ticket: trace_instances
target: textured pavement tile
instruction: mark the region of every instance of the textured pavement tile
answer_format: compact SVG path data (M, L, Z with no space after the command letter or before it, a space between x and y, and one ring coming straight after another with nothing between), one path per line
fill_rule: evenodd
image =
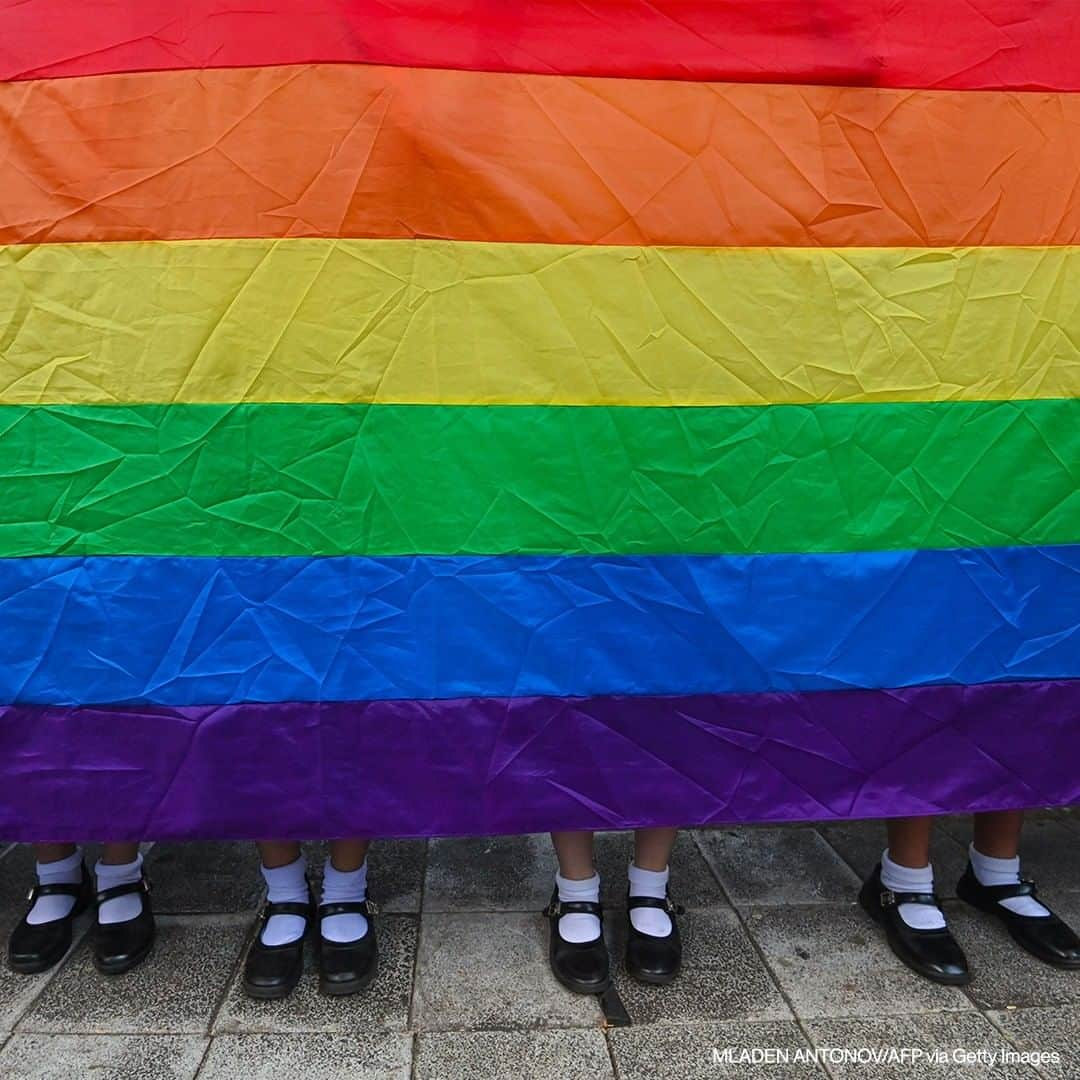
M520 1080L613 1080L613 1073L605 1039L600 1030L579 1030L541 1031L492 1031L462 1032L420 1035L417 1045L414 1080L505 1080L510 1077Z
M305 949L305 970L300 983L285 1001L258 1001L248 998L242 987L242 970L238 970L215 1025L216 1033L350 1032L371 1028L403 1030L408 1026L408 1012L416 950L417 918L405 916L390 916L376 920L379 951L378 974L374 983L358 994L345 997L322 996L318 988L316 950L309 939Z
M137 968L121 976L104 977L93 968L87 941L82 943L20 1023L19 1030L49 1032L124 1033L202 1033L206 1029L231 974L248 928L248 919L235 916L159 918L157 938L152 955Z
M775 904L807 904L827 902L850 903L860 884L858 879L824 839L814 829L754 827L748 828L715 830L698 834L698 841L706 858L734 903L741 906Z
M427 840L381 840L374 843L369 854L369 880L372 897L383 912L415 914L420 911L422 890L427 852Z
M1036 960L1017 946L997 919L960 903L948 907L949 923L957 939L966 952L974 979L968 991L980 1008L999 1009L1014 1006L1022 1008L1080 1003L1080 972L1059 970ZM1080 895L1062 894L1053 909L1075 928L1080 929Z
M1080 1006L1052 1008L1021 1009L991 1013L992 1018L1019 1049L1026 1051L1057 1053L1060 1058L1059 1063L1042 1063L1037 1067L1050 1080L1076 1080L1080 1075Z
M421 1031L485 1028L586 1027L599 1025L601 1015L595 998L573 994L558 985L548 967L548 942L546 922L539 915L525 913L463 914L433 913L424 915L413 1007L414 1026Z
M695 843L695 833L684 830L679 833L670 860L670 893L677 902L689 908L727 905L723 891ZM602 901L618 910L624 906L627 889L627 868L633 853L633 834L628 832L604 832L596 835L596 863L602 879ZM709 835L703 831L696 835Z
M252 910L260 904L263 893L257 852L253 843L225 843L200 842L196 843L157 843L145 860L146 873L152 884L155 912L174 914L203 913L234 913Z
M424 912L517 911L539 912L549 902L557 862L547 833L523 836L434 839L430 843L424 892Z
M931 983L908 970L889 950L883 934L859 908L834 905L819 907L764 907L751 910L748 922L751 935L755 938L772 970L800 1017L876 1016L940 1010L966 1010L972 1007L961 991Z
M854 821L843 823L832 823L819 826L819 832L853 870L860 881L865 880L879 860L886 845L885 825L879 821ZM931 858L935 873L935 888L941 897L955 896L955 884L964 871L967 862L966 839L962 844L940 823L934 831L931 843Z
M906 1048L932 1055L937 1052L945 1056L943 1061L925 1057L913 1062L893 1062L839 1061L830 1056L828 1066L837 1080L945 1080L959 1076L966 1080L1038 1080L1038 1074L1027 1066L1000 1060L983 1061L969 1058L953 1061L954 1051L980 1052L990 1055L1013 1052L1013 1048L987 1020L976 1013L931 1013L918 1016L812 1022L807 1027L817 1047L852 1051L866 1048L877 1051Z
M215 1037L198 1080L347 1080L409 1080L413 1040L406 1034L362 1031L354 1034L220 1035Z
M6 1080L99 1080L190 1080L195 1076L206 1049L207 1039L195 1036L151 1035L62 1035L20 1034L14 1036L0 1052L0 1075Z
M793 1054L797 1050L807 1051L810 1047L795 1022L747 1023L729 1021L678 1026L653 1025L610 1030L609 1037L621 1080L714 1080L722 1076L736 1077L740 1080L795 1080L825 1077L824 1071L811 1062L789 1059L783 1064L713 1063L713 1048L722 1054L729 1048L735 1053L772 1048Z
M8 938L13 928L23 915L26 907L26 896L32 884L33 858L31 849L24 844L8 849L0 860L0 948L6 951ZM60 968L60 964L48 972L32 976L16 974L0 958L0 1033L10 1030ZM74 928L74 948L90 926L91 917L88 912L78 919Z
M682 971L674 982L662 987L644 985L630 978L623 968L625 929L623 921L609 923L609 942L618 992L635 1023L678 1023L722 1019L790 1019L791 1014L734 912L727 906L721 908L692 910L679 921L684 951Z

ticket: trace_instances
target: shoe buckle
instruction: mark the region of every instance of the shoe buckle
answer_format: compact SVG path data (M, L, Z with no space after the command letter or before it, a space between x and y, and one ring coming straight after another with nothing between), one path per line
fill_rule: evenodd
M555 900L550 903L544 913L549 918L559 917L561 914L561 901Z
M35 901L36 886L30 888L26 896L27 903Z
M896 904L896 900L895 893L891 890L883 890L880 895L880 904L883 908L893 906Z
M376 916L380 914L380 910L377 904L371 900L367 898L366 903L368 914L372 916Z

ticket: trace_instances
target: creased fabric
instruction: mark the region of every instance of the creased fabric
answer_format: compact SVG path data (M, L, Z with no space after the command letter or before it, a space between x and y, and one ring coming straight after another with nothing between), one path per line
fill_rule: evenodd
M258 0L0 0L0 838L25 840L434 835L886 816L1066 805L1080 801L1080 29L1074 0Z
M628 77L899 86L978 90L1005 87L1080 90L1080 34L1073 0L748 0L484 0L268 0L242 5L226 0L32 0L6 0L0 8L0 78L58 77L144 69L253 66L314 61Z
M260 237L376 237L589 244L728 246L925 246L1076 244L1080 238L1080 95L989 91L975 95L865 88L578 78L349 65L316 66L166 71L0 85L0 157L7 171L0 209L0 243Z
M578 698L531 697L190 707L0 707L0 726L8 753L0 832L29 839L76 840L92 835L117 839L349 835L430 835L541 832L556 822L566 829L847 818L1021 808L1043 802L1080 802L1080 777L1073 752L1080 715L1080 680L888 690L705 696ZM237 797L266 789L273 776L273 798ZM66 798L54 798L61 777Z
M0 561L0 617L11 631L0 645L0 701L36 704L144 703L170 705L255 702L550 695L736 693L1070 678L1076 659L1076 617L1080 607L1080 545L834 555L322 558L40 558Z

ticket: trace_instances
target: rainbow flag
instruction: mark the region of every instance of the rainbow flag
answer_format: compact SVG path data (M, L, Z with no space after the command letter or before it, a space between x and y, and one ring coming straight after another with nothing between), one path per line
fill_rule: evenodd
M875 816L1080 802L1080 23L1073 0L259 0L0 0L0 835L10 839L420 835Z

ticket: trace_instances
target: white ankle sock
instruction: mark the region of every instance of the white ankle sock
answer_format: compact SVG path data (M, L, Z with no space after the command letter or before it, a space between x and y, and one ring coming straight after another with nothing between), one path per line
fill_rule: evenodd
M583 913L570 913L559 918L559 933L566 941L578 943L593 941L600 937L601 927L599 918L595 915ZM567 879L556 873L556 882L559 900L565 902L579 901L599 903L600 881L599 875L594 873L592 877L582 880Z
M276 868L260 867L267 886L267 901L273 903L309 903L309 893L306 878L306 858L302 855L292 863ZM286 944L300 939L305 932L306 920L299 915L274 915L267 921L260 938L263 944L270 946Z
M78 884L82 879L83 856L80 848L66 858L48 863L36 863L37 882L42 885L55 884ZM27 915L28 923L35 925L59 920L67 916L76 903L76 897L59 895L41 896L35 903Z
M934 878L932 864L920 868L912 868L899 865L891 860L887 848L883 853L881 863L881 879L883 887L894 892L933 893ZM947 924L941 909L921 904L900 904L898 910L903 921L913 929L932 930L945 928Z
M340 871L333 867L330 857L325 862L321 904L364 901L366 894L367 866L366 860L356 871ZM331 942L353 942L362 939L368 931L368 922L364 915L357 913L347 913L328 917L321 922L322 937Z
M628 871L630 896L653 897L663 899L666 895L669 878L669 868L657 872L639 868L631 861ZM633 926L638 932L659 937L665 937L671 933L672 923L667 911L656 908L639 908L630 910L630 919Z
M1020 881L1020 861L1019 856L1009 859L998 858L985 855L978 851L973 842L969 847L969 856L973 871L980 884L987 886L1014 884ZM1000 905L1015 913L1030 917L1046 917L1050 915L1050 911L1031 896L1022 896L999 901Z
M133 862L125 864L105 864L99 860L95 867L96 883L99 892L116 886L136 883L141 879L143 860L140 853ZM103 924L110 924L128 921L137 917L142 909L142 896L138 893L131 893L114 898L98 905L98 921Z

